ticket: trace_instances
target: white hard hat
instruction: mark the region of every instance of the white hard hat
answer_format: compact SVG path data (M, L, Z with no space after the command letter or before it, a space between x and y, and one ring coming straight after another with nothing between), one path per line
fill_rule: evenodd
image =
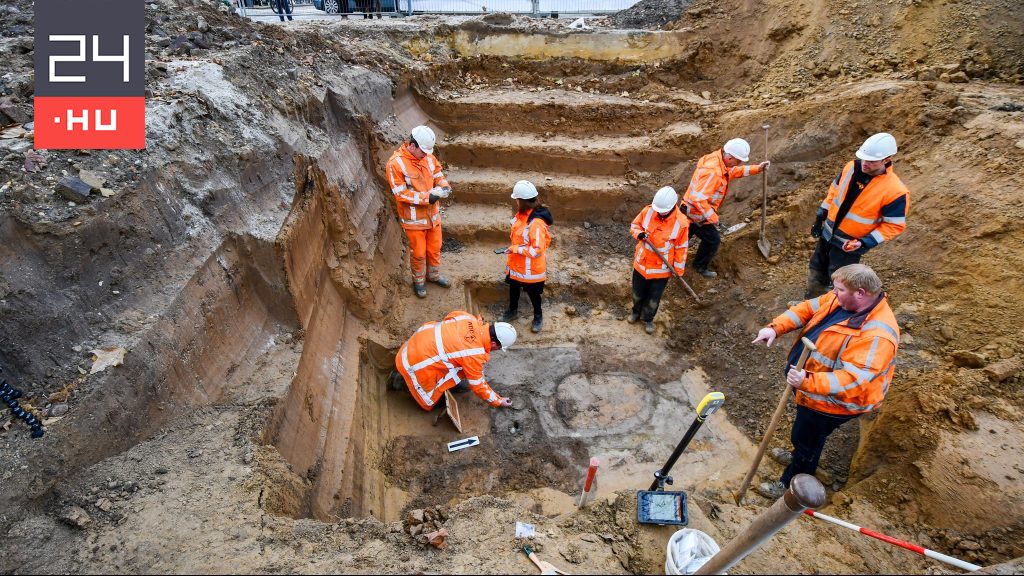
M658 190L655 195L652 204L652 208L659 213L665 213L670 211L678 204L678 194L672 187L667 186Z
M749 160L750 146L748 142L741 138L735 138L728 141L723 147L724 152L734 157L743 162L747 162Z
M868 161L879 161L889 157L895 155L897 151L897 144L895 139L891 134L882 132L875 134L866 139L860 148L856 153L857 158Z
M511 197L514 199L522 199L526 200L535 198L538 196L538 192L534 184L526 180L521 180L515 183Z
M506 350L516 342L517 338L517 333L515 329L511 324L503 322L498 322L494 324L495 334L501 346L501 350Z
M436 141L436 137L432 129L426 126L421 125L412 129L411 136L421 150L429 154L432 154Z

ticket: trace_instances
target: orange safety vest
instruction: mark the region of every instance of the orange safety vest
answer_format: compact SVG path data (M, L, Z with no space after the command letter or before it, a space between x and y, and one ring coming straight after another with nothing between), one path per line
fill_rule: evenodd
M416 159L408 149L409 143L405 143L393 153L386 166L386 178L397 203L399 221L404 229L419 230L431 229L440 223L439 203L429 204L430 191L437 187L450 186L442 171L440 162L432 154L428 154L421 159Z
M725 167L724 150L720 149L702 157L698 162L682 201L688 218L694 222L716 224L719 220L717 211L727 195L730 179L760 174L760 165L747 165L730 168Z
M546 250L551 242L548 223L543 219L538 217L531 220L529 217L535 210L525 214L517 213L511 220L510 247L511 251L507 258L507 273L511 279L524 283L536 283L546 280Z
M424 410L430 410L447 390L457 385L460 380L465 380L476 395L493 406L499 406L501 398L487 383L483 375L483 367L490 357L491 342L488 325L478 316L474 316L464 311L452 311L441 322L429 322L420 327L414 335L401 346L395 360L397 370L402 374L413 397Z
M823 238L840 247L850 239L858 239L869 249L885 241L893 239L905 230L910 198L908 189L894 172L890 162L884 174L873 177L861 192L836 230L835 220L853 178L855 161L850 161L831 184L827 196L820 206L818 214L826 217L822 231Z
M886 395L895 370L895 359L900 337L898 324L884 294L872 308L827 328L816 338L817 351L811 352L806 363L807 377L796 392L796 403L820 412L839 415L853 415L872 411L880 405ZM801 327L801 335L805 334L839 306L839 301L832 291L815 299L804 301L775 318L770 325L780 335Z
M667 218L661 219L651 205L647 205L636 217L631 224L630 233L636 240L641 232L647 232L648 239L672 266L676 274L680 275L684 274L688 247L688 233L689 221L678 209L674 209ZM642 241L638 241L635 250L633 265L634 269L647 279L666 278L670 276L670 271L658 256Z

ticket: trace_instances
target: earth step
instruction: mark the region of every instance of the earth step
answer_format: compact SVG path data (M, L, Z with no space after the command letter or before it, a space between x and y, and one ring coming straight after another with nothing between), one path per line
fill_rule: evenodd
M595 134L640 134L642 130L664 127L682 115L682 111L674 104L643 101L621 96L561 90L544 90L532 92L526 89L489 88L468 93L456 93L435 99L420 96L419 104L425 113L448 132L460 132L493 129L496 125L513 126L519 131L590 135Z
M600 218L615 210L625 203L637 203L637 209L649 200L654 191L649 186L633 184L622 177L579 176L553 173L529 172L514 172L498 169L452 167L445 173L452 186L454 203L478 203L507 207L511 211L511 191L516 180L523 179L533 182L541 195L541 201L551 206L557 221L577 221Z
M661 140L653 136L596 136L583 138L549 132L544 134L494 133L476 133L462 134L446 140L439 148L444 162L460 167L483 167L578 175L600 175L623 176L631 170L637 172L653 172L667 169L687 159L678 146L661 147Z
M506 202L487 205L458 202L443 208L442 217L443 233L445 237L457 239L462 244L482 243L493 244L495 248L509 244L510 220L513 215L512 200Z

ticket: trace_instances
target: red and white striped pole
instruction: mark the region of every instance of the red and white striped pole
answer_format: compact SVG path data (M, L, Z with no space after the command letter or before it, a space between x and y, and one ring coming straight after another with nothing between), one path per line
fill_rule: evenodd
M833 517L808 509L803 512L807 515L824 521L856 531L871 537L917 553L924 556L946 563L971 572L981 570L981 566L975 565L953 557L898 539L888 536L872 530L855 525Z
M599 459L593 456L590 460L589 466L578 505L581 509L585 504L590 493L599 467Z

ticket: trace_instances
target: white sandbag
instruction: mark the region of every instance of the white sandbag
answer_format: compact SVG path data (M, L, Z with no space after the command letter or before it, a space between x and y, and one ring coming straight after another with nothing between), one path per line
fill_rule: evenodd
M667 575L689 575L695 572L721 550L711 537L699 530L685 528L675 532L667 544L665 569Z

